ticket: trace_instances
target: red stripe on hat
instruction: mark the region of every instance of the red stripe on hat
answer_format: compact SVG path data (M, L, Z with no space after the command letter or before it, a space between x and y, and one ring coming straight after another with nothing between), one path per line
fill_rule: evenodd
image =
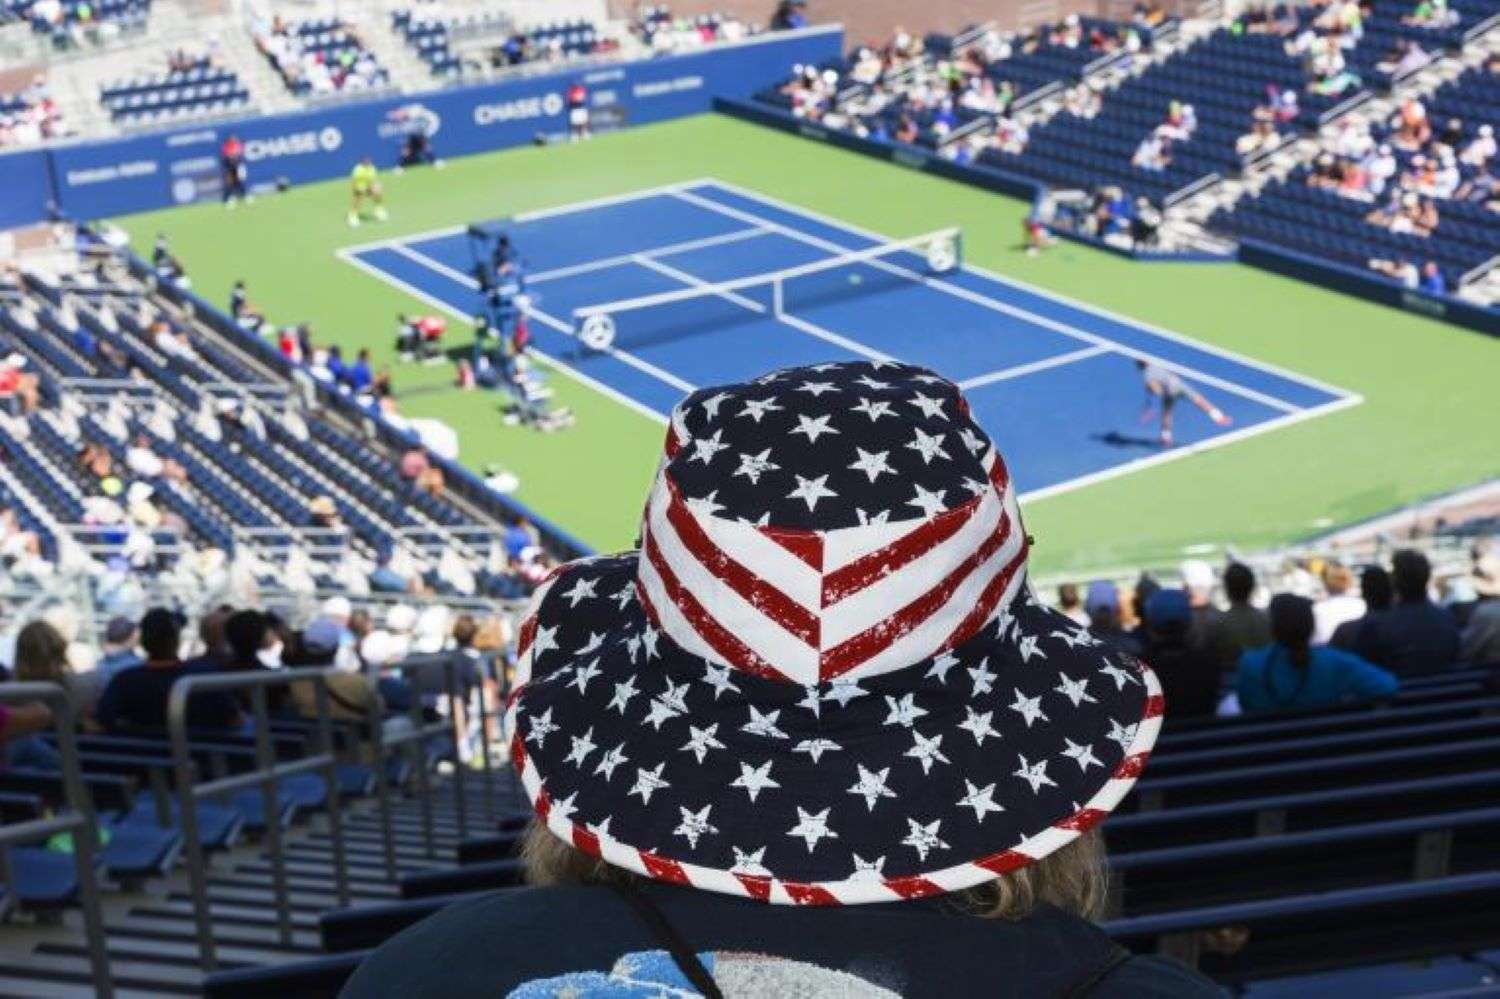
M1004 511L996 530L937 585L918 597L896 613L823 653L820 662L820 679L827 682L855 668L925 622L950 599L958 587L1001 548L1012 531L1009 513Z
M1033 862L1035 858L1016 850L1007 850L977 859L975 864L998 875L1009 873L1021 868Z
M742 884L749 895L758 901L765 902L769 900L772 881L770 877L731 872L738 881Z
M942 894L946 891L937 884L923 877L918 876L884 879L883 884L888 888L905 899L911 899L927 897Z
M684 868L676 861L645 851L637 850L647 872L651 877L679 885L690 885L690 880Z
M520 627L517 646L517 653L518 657L526 655L534 641L538 625L537 615L533 613L525 618Z
M756 529L765 537L783 548L817 571L822 572L824 553L824 538L820 532L768 526L761 526Z
M669 598L700 638L725 660L738 668L759 676L784 682L790 682L786 676L762 658L721 625L677 579L663 557L653 537L648 531L643 538L645 554L661 580ZM658 630L666 631L654 606L642 585L638 590L645 609Z
M1082 833L1086 832L1103 821L1109 813L1105 810L1090 808L1085 808L1054 824L1056 828Z
M814 649L820 644L820 621L816 613L798 604L779 589L729 556L714 543L682 500L677 488L668 481L669 499L666 509L666 517L681 544L707 571L779 626ZM816 540L821 562L821 539Z
M1156 694L1149 697L1144 708L1142 718L1144 720L1160 716L1164 713L1165 707L1165 700L1162 694Z
M528 763L528 757L519 730L513 733L511 741L511 761L518 774L524 773Z
M990 618L997 604L1003 597L1015 575L1026 563L1028 550L1023 538L1021 549L988 583L973 607L960 624L937 652L941 653L962 644L979 631Z
M540 789L534 802L534 808L539 818L545 822L552 806L552 800L548 791L544 787Z
M837 898L829 891L821 886L797 882L782 882L782 886L786 891L789 897L798 905L836 905L840 904Z
M972 519L983 497L976 495L961 505L939 514L882 548L869 552L847 565L827 575L823 581L822 606L829 607L885 578L950 538Z
M1117 767L1111 779L1126 780L1135 779L1143 772L1145 764L1149 756L1149 752L1142 752L1125 757Z
M664 446L664 451L668 459L674 458L684 445L677 432L675 424L669 422L668 429Z
M598 836L579 825L574 824L572 831L572 845L581 852L591 856L599 856L601 851Z

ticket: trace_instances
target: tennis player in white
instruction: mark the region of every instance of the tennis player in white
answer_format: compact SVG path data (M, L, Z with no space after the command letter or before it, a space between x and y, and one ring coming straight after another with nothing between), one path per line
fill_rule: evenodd
M1147 398L1141 417L1141 423L1149 422L1160 402L1160 443L1165 447L1173 446L1173 410L1178 399L1185 397L1204 412L1217 425L1226 426L1232 423L1232 419L1212 404L1200 393L1191 387L1174 371L1153 360L1138 358L1135 363L1142 376Z

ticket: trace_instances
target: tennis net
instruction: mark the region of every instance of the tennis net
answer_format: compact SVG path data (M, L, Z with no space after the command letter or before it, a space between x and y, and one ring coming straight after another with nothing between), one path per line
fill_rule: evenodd
M909 238L859 249L783 269L717 282L706 281L674 266L642 254L635 262L660 274L666 282L685 285L642 296L575 308L572 317L575 333L586 346L599 351L613 345L624 347L647 345L743 323L781 317L818 308L847 297L873 295L912 285L962 266L962 238L960 229L952 227Z

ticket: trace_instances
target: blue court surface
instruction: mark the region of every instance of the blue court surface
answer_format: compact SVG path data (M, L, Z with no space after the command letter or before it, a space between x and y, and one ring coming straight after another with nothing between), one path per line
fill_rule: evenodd
M549 360L631 407L662 420L680 396L698 387L753 377L778 367L851 359L890 358L926 366L961 384L978 419L996 439L1027 496L1058 492L1357 404L1359 397L1315 380L1113 315L969 266L937 275L912 251L785 281L779 309L772 308L770 287L747 287L616 315L617 340L607 352L588 351L575 336L575 309L774 272L880 245L889 240L721 182L703 180L516 216L507 223L513 244L527 269L534 346ZM461 227L345 248L339 257L455 317L467 318L481 308L467 238ZM1219 428L1185 399L1176 407L1176 449L1162 449L1156 442L1156 424L1139 422L1145 395L1134 361L1144 356L1172 369L1234 420ZM934 219L933 229L968 224L963 219Z

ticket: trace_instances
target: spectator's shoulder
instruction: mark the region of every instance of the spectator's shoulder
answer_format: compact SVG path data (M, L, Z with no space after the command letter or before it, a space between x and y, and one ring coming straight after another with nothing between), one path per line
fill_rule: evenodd
M1157 956L1133 956L1104 978L1089 994L1094 999L1216 999L1227 995L1225 990L1200 974L1173 960Z

